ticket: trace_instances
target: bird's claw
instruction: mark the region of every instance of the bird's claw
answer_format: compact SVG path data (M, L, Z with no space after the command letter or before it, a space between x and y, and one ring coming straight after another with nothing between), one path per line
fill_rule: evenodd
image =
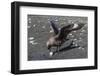
M74 41L72 40L70 45L74 45Z

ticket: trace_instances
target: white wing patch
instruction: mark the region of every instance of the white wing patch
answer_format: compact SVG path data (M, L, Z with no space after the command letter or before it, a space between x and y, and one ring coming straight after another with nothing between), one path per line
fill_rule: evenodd
M77 28L78 26L78 24L74 24L73 28Z

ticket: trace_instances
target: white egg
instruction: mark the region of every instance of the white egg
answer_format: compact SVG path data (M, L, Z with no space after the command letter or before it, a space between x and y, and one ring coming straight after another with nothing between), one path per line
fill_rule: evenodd
M53 54L53 52L50 52L49 55L52 56Z

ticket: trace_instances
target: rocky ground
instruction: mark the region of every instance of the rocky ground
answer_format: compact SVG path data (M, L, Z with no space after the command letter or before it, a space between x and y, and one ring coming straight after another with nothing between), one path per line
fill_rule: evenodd
M28 49L28 59L29 61L34 60L46 60L61 59L73 59L86 58L88 57L87 53L88 55L88 49L87 51L88 46L88 42L87 38L88 34L88 25L87 21L88 23L88 19L87 17L83 17L67 16L51 16L35 15L29 15L27 16L28 18L28 24L27 28L28 32L28 45L27 43ZM60 52L51 57L49 56L49 52L46 46L46 43L49 38L52 34L51 31L52 31L50 27L50 20L51 20L55 21L55 25L56 24L58 28L60 28L64 26L67 26L67 24L74 23L80 23L78 22L86 23L86 25L81 29L77 31L71 32L68 36L68 37L70 40L63 44L64 45L60 48L61 50ZM67 48L70 44L73 39L74 43L74 46L78 46L80 47L68 48ZM54 48L51 50L53 51L56 49Z

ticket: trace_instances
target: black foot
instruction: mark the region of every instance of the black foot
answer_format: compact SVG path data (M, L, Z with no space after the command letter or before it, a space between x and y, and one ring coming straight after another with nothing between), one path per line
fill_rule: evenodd
M74 41L72 41L70 45L70 46L74 45Z
M71 39L65 39L67 41Z

